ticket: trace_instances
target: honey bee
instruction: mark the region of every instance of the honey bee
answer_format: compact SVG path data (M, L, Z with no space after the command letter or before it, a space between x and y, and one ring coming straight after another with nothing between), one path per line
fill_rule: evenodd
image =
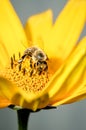
M19 59L18 63L22 63L25 58L30 58L30 66L32 69L31 74L30 72L31 77L34 72L34 69L37 73L38 71L39 76L43 71L47 71L48 69L47 61L48 59L47 55L43 52L44 51L37 47L32 46L34 47L27 48L24 53L20 60Z

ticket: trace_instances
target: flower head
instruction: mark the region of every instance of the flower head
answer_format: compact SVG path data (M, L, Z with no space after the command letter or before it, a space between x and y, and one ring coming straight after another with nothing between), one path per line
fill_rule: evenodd
M86 0L79 1L81 0L75 0L77 1L72 0L68 1L66 5L61 12L53 25L52 20L52 10L48 10L42 13L32 16L28 19L24 28L23 27L10 2L11 1L5 0L3 2L0 0L1 8L0 18L1 16L0 25L0 107L5 107L11 105L17 105L23 107L21 108L26 108L30 109L35 110L43 108L47 106L55 106L63 104L70 103L86 98L86 79L85 81L86 73L86 37L83 37L81 41L78 41L80 35L83 29L85 23L86 17Z

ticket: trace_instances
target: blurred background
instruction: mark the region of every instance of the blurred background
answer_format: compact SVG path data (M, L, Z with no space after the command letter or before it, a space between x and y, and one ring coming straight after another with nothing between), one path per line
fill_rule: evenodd
M56 108L58 109L48 110L40 110L42 111L35 113L33 113L30 115L29 128L27 129L32 130L86 130L86 101L84 100L79 102L78 102L68 105L63 105ZM68 0L11 0L12 3L17 13L20 18L20 19L24 26L24 24L28 17L29 17L34 14L41 12L50 8L53 10L54 16L54 20L64 6L67 1ZM17 130L17 118L16 111L11 110L11 109L6 108L0 110L0 130ZM85 35L86 35L86 26L82 33L81 37Z

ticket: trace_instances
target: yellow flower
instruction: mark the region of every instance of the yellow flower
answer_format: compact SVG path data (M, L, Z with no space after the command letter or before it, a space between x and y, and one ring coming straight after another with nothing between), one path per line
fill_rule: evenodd
M5 107L11 105L11 104L20 106L20 107L35 110L43 108L47 106L57 106L63 104L71 103L86 98L86 79L85 81L86 73L86 37L83 37L81 41L78 41L80 35L84 27L86 19L86 0L69 0L65 6L53 25L52 20L52 10L48 10L44 12L30 17L27 21L24 29L21 23L12 6L9 0L3 0L5 1L0 0L0 6L1 4L0 11L0 108ZM39 68L37 61L33 61L32 57L25 55L24 51L28 48L36 47L39 48L43 51L43 54L48 56L49 59L43 63L39 63L41 67ZM48 65L48 70L39 70L44 66ZM40 73L39 75L38 70ZM35 63L35 68L34 66Z

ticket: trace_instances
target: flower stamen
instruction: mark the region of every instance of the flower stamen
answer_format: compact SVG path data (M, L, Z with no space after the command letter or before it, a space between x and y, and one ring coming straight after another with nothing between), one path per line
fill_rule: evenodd
M26 71L25 67L24 69L23 67L23 75L25 75Z
M19 54L19 60L21 56L21 55L20 51Z
M17 86L21 88L27 92L32 92L37 93L43 90L43 89L49 81L51 77L51 75L48 70L48 66L47 64L45 61L43 65L43 62L39 62L39 64L36 59L35 66L33 62L35 61L32 61L32 67L31 64L31 58L33 57L27 57L29 56L25 57L22 61L21 57L22 59L20 52L19 55L19 59L16 59L15 55L14 53L13 57L11 57L10 65L8 65L5 69L0 72L0 76L1 75L6 78L10 81L17 85ZM45 66L47 65L47 67ZM21 61L23 62L20 62Z
M13 54L13 59L15 62L15 54Z
M19 71L21 71L21 69L22 65L20 63L19 67Z
M13 69L13 58L11 56L11 69Z

